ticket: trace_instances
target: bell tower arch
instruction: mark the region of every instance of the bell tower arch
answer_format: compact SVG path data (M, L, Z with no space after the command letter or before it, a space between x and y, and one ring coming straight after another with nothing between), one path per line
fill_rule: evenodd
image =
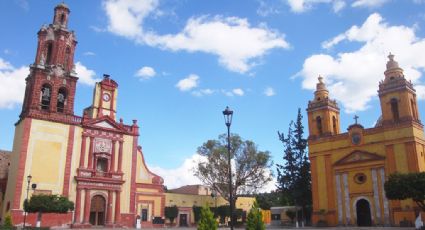
M323 77L319 76L318 79L319 82L317 83L313 101L309 101L307 110L308 114L308 124L309 128L310 138L317 138L323 136L335 135L340 133L340 121L339 108L335 100L331 100L329 97L329 92L324 82L323 81Z
M76 37L74 32L68 29L68 23L70 11L66 4L61 3L54 8L53 24L43 25L38 33L38 38L37 49L34 63L30 65L30 73L26 79L26 87L23 106L20 118L30 117L51 120L60 122L69 123L74 114L74 101L76 88L77 78L74 65L74 55L77 42Z
M390 53L388 57L389 59L386 65L386 70L384 73L385 77L383 81L380 82L378 91L380 100L382 115L382 125L389 125L407 121L411 121L420 123L417 105L416 91L413 87L413 85L410 81L406 80L402 68L400 68L398 63L394 59L394 55Z

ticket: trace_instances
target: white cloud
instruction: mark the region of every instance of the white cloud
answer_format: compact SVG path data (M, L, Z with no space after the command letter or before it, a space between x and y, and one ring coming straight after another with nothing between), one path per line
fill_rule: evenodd
M89 51L85 52L82 54L85 56L93 56L97 55L93 52Z
M17 68L13 67L9 62L5 61L0 57L0 83L1 81L0 88L0 109L11 109L18 105L22 103L24 95L25 89L25 79L29 73L29 68L24 66Z
M291 10L292 11L296 13L302 13L307 11L314 7L314 5L321 4L332 4L334 12L338 12L344 8L346 4L344 0L287 0L287 4L290 6Z
M194 91L191 93L195 96L202 97L202 96L211 95L216 92L215 91L215 90L207 88L208 89L202 89Z
M271 87L267 87L264 91L264 95L268 96L271 97L269 96L274 96L276 94L273 88Z
M273 14L278 14L279 12L278 8L272 4L276 1L271 0L273 1L262 0L258 0L259 4L259 8L257 10L257 14L263 17L266 17Z
M140 77L142 79L146 80L152 78L156 76L156 72L155 71L152 67L146 66L145 66L141 68L136 72L135 76Z
M304 61L303 68L297 75L303 77L302 88L314 90L318 74L324 76L332 97L337 99L344 105L346 112L353 112L367 109L371 99L377 95L378 84L380 80L384 79L383 71L385 71L386 57L390 51L396 55L396 59L404 70L406 78L417 84L420 84L421 71L425 70L425 39L416 37L414 27L388 25L380 15L376 13L370 15L361 26L353 26L343 33L323 43L323 48L332 48L338 45L343 41L360 43L362 47L353 51L341 52L334 56L327 54L315 54L309 57ZM417 90L419 98L424 97L422 93ZM423 86L416 86L417 89L423 89Z
M232 93L235 95L239 96L243 96L244 95L244 91L243 90L239 88L236 88L232 90Z
M199 83L199 76L195 74L190 74L189 76L179 81L176 85L177 88L181 91L188 91L192 89L197 87Z
M95 79L96 74L93 70L89 69L80 62L76 62L78 63L75 63L76 73L77 71L77 77L79 78L78 82L82 84L89 85L93 85L97 82L101 80L102 79L96 78Z
M219 63L228 69L237 72L244 73L254 66L255 60L263 56L269 51L276 48L289 48L289 44L284 40L284 35L265 26L252 27L246 19L236 17L208 16L202 16L190 18L181 32L174 34L170 34L160 35L151 30L145 32L143 23L145 18L152 14L154 16L159 4L158 0L149 0L145 1L133 0L109 0L104 2L104 8L109 20L108 30L113 33L133 40L139 43L172 51L202 52L218 56Z
M354 7L365 7L370 8L377 7L381 6L387 2L389 1L387 0L357 0L353 2L351 6Z
M199 154L195 154L190 157L184 160L183 164L176 168L172 169L167 169L157 166L150 167L151 170L164 179L164 184L170 189L177 188L186 185L203 184L194 174L194 170L197 165L197 162L202 161L203 158Z

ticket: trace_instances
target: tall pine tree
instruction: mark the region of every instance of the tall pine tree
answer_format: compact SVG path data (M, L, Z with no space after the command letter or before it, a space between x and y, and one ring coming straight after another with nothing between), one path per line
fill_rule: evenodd
M298 109L298 112L296 122L291 121L289 125L288 132L286 139L282 133L278 132L279 140L284 144L284 153L283 155L284 165L277 165L278 177L278 187L284 197L288 197L291 201L290 204L294 204L302 207L303 211L306 211L308 206L310 206L312 202L311 191L311 182L310 163L308 158L307 145L307 139L304 138L304 127L302 123L302 118L301 109Z

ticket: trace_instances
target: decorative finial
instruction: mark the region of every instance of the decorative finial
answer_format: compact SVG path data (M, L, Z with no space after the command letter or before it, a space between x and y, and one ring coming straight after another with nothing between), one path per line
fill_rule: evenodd
M388 57L390 61L394 61L394 55L390 52L388 56Z
M358 124L358 120L359 116L355 115L354 117L355 121L355 124Z
M319 83L323 83L323 78L320 74L318 78L319 82Z

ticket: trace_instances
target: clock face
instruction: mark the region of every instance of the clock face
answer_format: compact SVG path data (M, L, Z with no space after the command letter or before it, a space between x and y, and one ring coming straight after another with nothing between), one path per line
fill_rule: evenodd
M359 133L353 133L351 137L352 141L352 143L356 145L360 144L361 140L361 137Z
M109 101L110 99L110 95L108 93L104 93L103 96L102 95L104 101Z

